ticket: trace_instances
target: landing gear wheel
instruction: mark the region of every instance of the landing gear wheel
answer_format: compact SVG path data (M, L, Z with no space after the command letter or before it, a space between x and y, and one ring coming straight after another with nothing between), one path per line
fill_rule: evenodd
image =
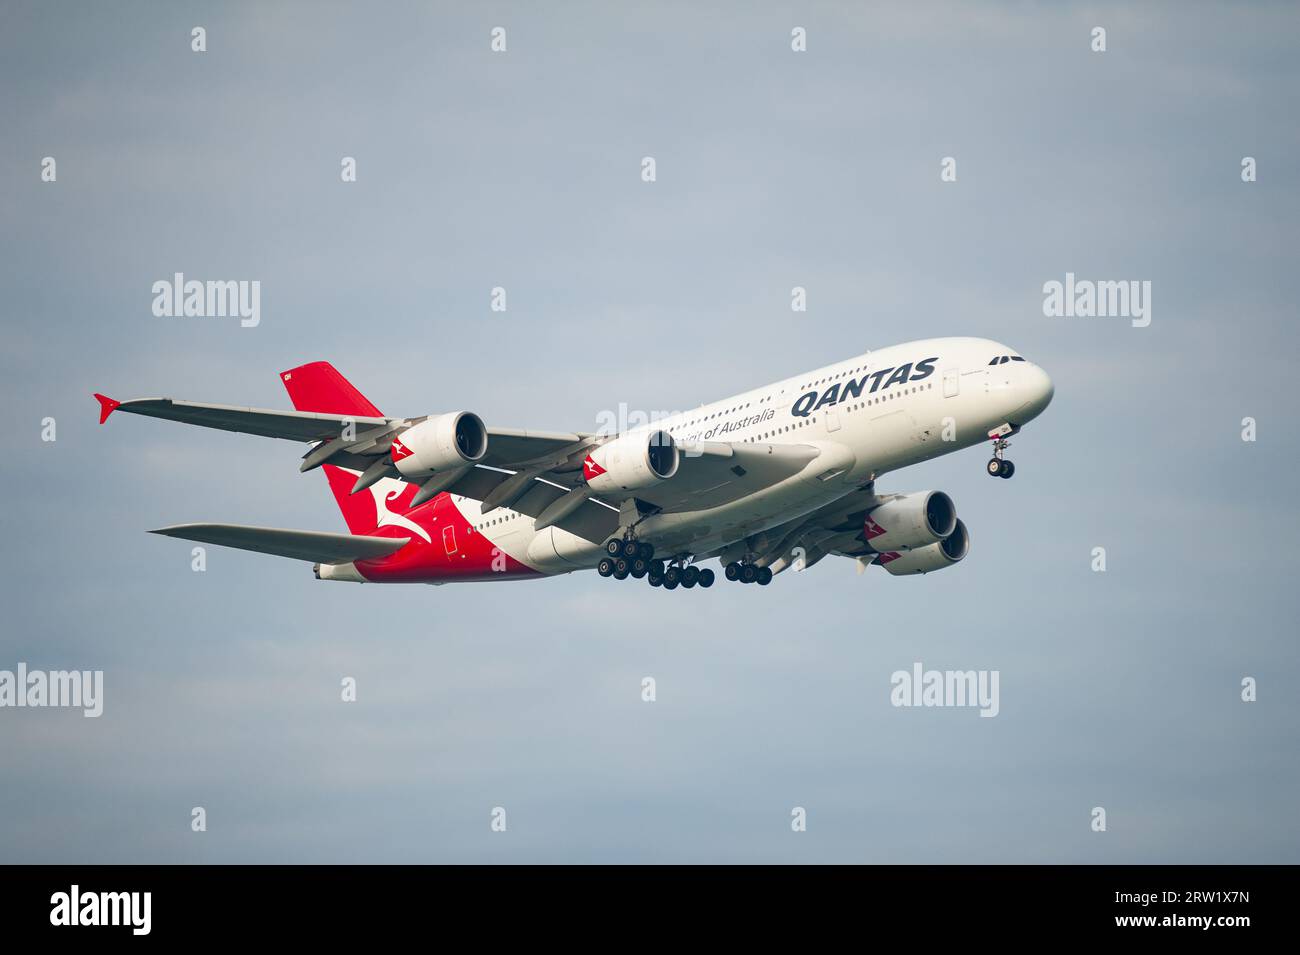
M645 577L649 570L649 563L642 558L638 557L630 561L630 575L638 580Z
M1003 467L1000 476L1005 479L1009 479L1014 475L1015 469L1014 463L1005 459L1002 463Z
M651 572L648 577L649 584L653 587L659 587L663 585L664 580L663 576Z
M675 589L681 581L682 575L680 568L674 566L666 569L664 575L664 586L668 589Z
M640 543L634 540L629 539L622 541L622 556L627 559L631 560L638 556L640 552Z
M998 458L991 458L987 465L987 471L990 476L997 477L1002 476L1003 466L1003 462Z
M724 570L724 575L728 581L733 581L739 579L741 572L741 565L735 561L727 564Z
M602 577L610 577L614 572L614 563L610 558L606 557L601 559L597 566L598 574Z
M772 581L773 573L767 566L759 569L757 577L757 583L761 586L766 586Z
M682 582L685 587L689 588L694 587L699 580L700 576L700 568L693 566L688 566L683 570Z
M650 573L661 578L662 579L665 574L665 564L663 560L651 560L649 563Z
M705 568L700 571L699 584L702 588L707 588L711 587L715 579L715 575L713 569Z
M760 569L752 564L745 564L741 566L740 577L743 583L749 584L755 582L758 578Z
M638 555L648 563L653 559L654 551L653 545L648 543L643 542L638 545Z
M622 556L623 550L623 542L618 539L612 539L606 543L604 548L607 554L612 558L616 558Z
M613 573L614 579L621 580L626 579L629 575L629 571L625 569L621 571L617 569Z
M628 561L622 558L620 558L614 561L614 576L618 579L625 579L628 575L630 571L630 566Z

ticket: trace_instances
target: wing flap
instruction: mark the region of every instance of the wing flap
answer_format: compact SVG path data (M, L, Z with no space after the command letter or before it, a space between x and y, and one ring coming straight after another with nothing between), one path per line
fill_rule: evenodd
M387 538L227 524L191 523L160 528L149 532L170 537L284 557L321 563L335 563L383 557L396 551L410 541L409 537Z

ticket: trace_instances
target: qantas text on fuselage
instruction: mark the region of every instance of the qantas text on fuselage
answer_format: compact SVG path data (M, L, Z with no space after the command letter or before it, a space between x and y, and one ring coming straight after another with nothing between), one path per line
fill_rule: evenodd
M765 585L788 567L808 568L828 556L847 557L898 575L923 574L959 563L970 549L970 532L944 491L886 492L877 485L884 474L988 441L987 475L1009 479L1015 467L1004 455L1009 439L1046 409L1054 393L1048 373L1007 346L981 338L942 338L880 349L615 434L531 430L489 424L466 410L411 417L387 417L327 362L308 363L280 374L296 410L282 411L157 398L119 402L98 394L102 423L115 410L304 443L301 471L323 470L349 530L347 534L222 524L187 524L161 528L157 534L310 561L320 580L433 583L527 579L593 568L606 578L641 578L668 590L713 585L715 559L728 580Z

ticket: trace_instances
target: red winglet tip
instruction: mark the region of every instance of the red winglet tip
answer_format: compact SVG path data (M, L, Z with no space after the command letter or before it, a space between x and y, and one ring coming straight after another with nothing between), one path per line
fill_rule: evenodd
M109 416L116 408L120 406L121 402L115 400L107 397L101 394L96 393L92 396L100 403L100 413L99 422L101 425L105 423Z

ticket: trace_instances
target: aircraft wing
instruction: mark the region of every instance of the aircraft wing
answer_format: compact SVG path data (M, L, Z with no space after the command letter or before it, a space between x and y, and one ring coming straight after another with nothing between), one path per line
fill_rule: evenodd
M367 465L364 454L387 451L392 438L402 429L423 419L411 419L266 409L195 402L166 398L152 398L117 401L95 393L100 405L100 424L104 423L115 410L221 430L302 442L332 441L340 438L349 427L356 436L344 452L331 457L331 463ZM583 436L573 433L534 431L508 428L488 428L489 450L481 464L497 467L507 467L547 456L583 441Z
M297 441L315 441L337 438L350 422L359 429L395 424L394 419L335 415L308 412L273 410L215 404L207 404L164 398L137 399L119 402L96 393L95 398L101 403L101 424L115 411L137 414L222 430Z
M155 534L284 557L322 563L337 563L363 559L374 559L393 553L409 542L410 538L375 537L226 524L192 523L166 527L151 531Z

